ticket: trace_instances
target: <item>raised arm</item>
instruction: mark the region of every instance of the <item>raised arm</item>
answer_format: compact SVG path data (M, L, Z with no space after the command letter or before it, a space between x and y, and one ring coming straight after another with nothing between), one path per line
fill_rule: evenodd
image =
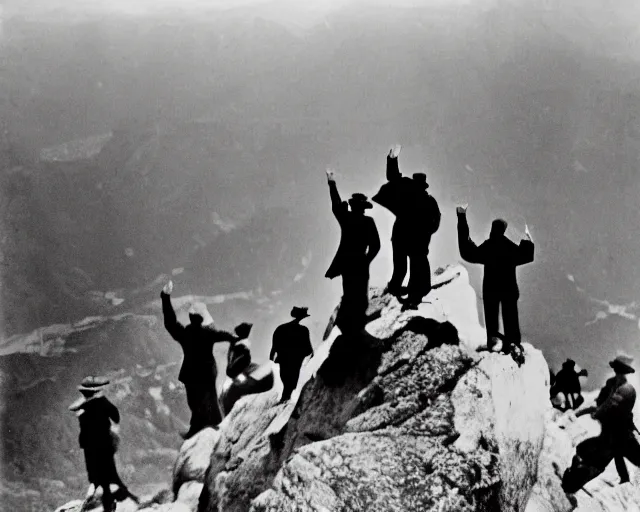
M458 207L457 211L458 219L458 237L459 251L462 258L469 263L477 263L482 264L483 262L482 254L480 249L473 241L470 236L470 232L466 215L466 207Z
M211 342L215 343L220 342L226 342L235 343L241 339L235 334L227 331L217 329L213 326L204 326L203 329L207 334L207 336Z
M387 181L393 181L398 179L402 177L401 173L399 169L398 159L398 155L392 149L387 156L386 173L386 177Z
M516 256L516 265L521 265L530 263L534 261L534 245L533 240L523 239L520 243L517 249Z
M347 205L342 200L338 191L336 183L332 171L327 171L328 182L329 188L332 207L332 211L334 215L339 222L342 218L347 211Z
M174 340L182 343L185 331L185 327L177 321L177 317L171 302L170 295L172 288L171 280L163 289L161 293L162 308L164 320L164 326Z

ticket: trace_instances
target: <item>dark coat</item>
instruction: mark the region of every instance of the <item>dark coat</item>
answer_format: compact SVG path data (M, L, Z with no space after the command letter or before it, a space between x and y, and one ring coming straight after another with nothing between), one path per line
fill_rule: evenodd
M516 267L534 261L534 245L532 241L522 240L518 246L504 235L490 237L478 247L470 238L467 217L463 214L458 214L458 238L460 254L465 261L484 265L483 295L503 298L516 299L520 296L516 278Z
M240 374L244 372L250 371L258 365L252 362L251 355L249 346L243 342L238 342L236 343L232 343L229 349L228 353L226 373L228 377L234 379Z
M625 380L619 384L615 376L606 381L605 385L600 392L596 400L597 408L593 415L595 419L598 419L604 426L624 429L629 428L633 428L633 410L636 398L636 393L634 387Z
M313 353L313 349L311 344L309 331L307 327L302 325L298 321L294 320L277 327L273 333L272 342L272 347L270 355L271 360L282 365L300 365L307 356Z
M104 395L85 401L78 409L80 413L79 418L80 427L79 444L84 451L88 480L95 485L101 485L105 483L122 484L115 465L115 448L111 431L111 421L119 424L120 418L118 409Z
M397 159L387 156L386 182L372 199L373 201L387 209L397 217L392 230L392 240L415 250L428 250L431 236L436 232L440 225L441 215L437 201L419 184L412 179L404 176L399 171Z
M341 240L336 254L324 277L332 279L347 272L352 272L364 267L368 268L371 262L380 251L380 238L374 220L370 217L353 213L349 209L347 203L342 201L334 181L330 181L329 186L333 212L341 227Z
M217 368L213 352L213 344L220 342L232 342L237 340L237 336L229 332L218 330L211 326L199 326L191 324L184 326L178 322L169 295L161 292L162 305L165 327L174 340L180 343L184 354L184 358L178 379L186 385L193 383L207 385L215 383L217 376Z

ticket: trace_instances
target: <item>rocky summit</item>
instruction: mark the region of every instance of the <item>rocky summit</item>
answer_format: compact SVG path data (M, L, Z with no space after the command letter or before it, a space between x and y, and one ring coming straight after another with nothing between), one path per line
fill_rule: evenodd
M464 267L454 266L436 271L433 291L417 311L404 311L399 301L378 289L371 289L367 333L358 339L347 337L330 325L329 335L303 369L297 390L288 404L278 404L280 389L242 398L217 429L206 429L183 444L174 468L173 489L143 503L138 510L170 512L381 511L459 511L548 512L578 510L632 510L600 506L603 502L631 503L632 483L611 491L596 482L596 494L568 498L560 487L558 472L569 465L578 436L571 414L554 413L549 400L549 369L541 352L525 342L525 362L520 367L510 356L481 350L485 335L478 321L476 298ZM57 511L77 511L81 502L72 502ZM131 502L118 504L118 512L136 509Z

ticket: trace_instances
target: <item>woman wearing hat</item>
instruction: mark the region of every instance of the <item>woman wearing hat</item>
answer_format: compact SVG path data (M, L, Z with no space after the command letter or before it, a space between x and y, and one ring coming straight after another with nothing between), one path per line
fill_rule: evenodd
M333 171L327 169L327 175L333 212L341 228L341 238L337 252L324 277L331 279L342 275L343 296L336 323L342 332L358 332L365 328L366 322L366 311L368 307L369 275L369 266L380 250L380 239L374 220L365 214L365 210L373 208L365 195L360 193L354 193L347 203L342 201L336 185Z
M291 311L292 320L277 327L273 334L270 359L280 366L280 377L283 384L282 402L288 401L297 386L300 370L305 358L313 354L313 348L311 344L309 329L305 326L301 325L301 321L310 316L306 307L294 306Z
M84 379L78 389L83 397L70 406L70 410L76 413L79 419L80 427L79 444L84 452L88 478L90 485L82 510L94 495L97 488L101 487L103 492L102 497L103 508L105 512L112 512L116 506L116 501L122 501L127 498L139 501L137 497L133 495L123 483L118 474L115 463L115 453L117 449L117 436L112 429L112 422L119 423L120 417L118 409L104 395L104 389L110 383L107 379L89 376ZM117 490L113 492L111 486L116 486Z
M636 372L632 366L633 358L625 355L619 355L609 363L616 375L608 380L596 400L596 405L578 412L576 416L591 413L592 417L600 421L602 428L600 436L585 440L578 445L571 467L566 470L563 476L563 487L566 493L574 493L605 470L613 458L622 483L629 482L629 477L624 458L640 468L640 445L634 434L636 430L633 420L633 410L636 398L636 390L627 380L626 375Z

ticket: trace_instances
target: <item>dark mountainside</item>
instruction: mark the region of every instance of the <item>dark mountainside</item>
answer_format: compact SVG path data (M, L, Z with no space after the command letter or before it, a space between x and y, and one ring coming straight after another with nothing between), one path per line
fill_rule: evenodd
M527 221L537 244L537 264L520 272L522 333L556 369L568 355L590 370L589 388L599 384L608 368L601 363L622 347L638 357L637 257L640 241L634 236L639 192L640 66L633 51L638 45L630 2L602 11L595 2L577 3L524 2L444 8L343 7L302 27L270 16L266 7L257 18L240 9L223 14L133 17L54 17L5 14L0 41L0 181L1 339L53 324L71 324L91 315L159 314L155 302L164 279L175 270L176 296L245 294L239 298L211 299L210 312L225 328L245 319L254 321L256 357L265 358L273 328L286 319L292 303L309 305L317 342L340 288L322 277L337 244L338 230L330 213L323 168L335 166L340 190L346 196L358 189L371 195L383 181L385 155L391 143L403 143L401 166L407 173L425 169L444 216L431 250L434 266L457 259L454 206L467 201L473 239L486 236L490 219L499 214L510 221L509 235L518 239ZM81 372L122 370L129 376L138 364L151 367L178 362L180 353L161 328L133 318L114 331L108 322L62 338L83 350L48 356L2 353L3 432L22 432L28 419L38 433L64 424L64 447L77 452L71 459L50 443L32 443L30 436L3 435L3 453L30 459L21 471L3 469L4 481L25 480L59 474L44 468L82 463L75 443L76 419L67 410ZM66 162L39 159L41 149L113 131L100 153ZM384 249L372 267L373 285L383 285L389 274L391 216L375 209ZM137 398L130 405L147 427L166 421L145 417L148 384L135 378L131 385ZM152 436L158 446L175 450L180 442L174 429ZM69 482L50 505L77 495L84 482ZM20 391L55 374L57 384ZM185 405L180 394L171 415L183 419ZM178 370L171 366L160 379L166 389ZM131 450L147 448L141 437L131 433ZM479 290L480 269L470 268L473 285Z

